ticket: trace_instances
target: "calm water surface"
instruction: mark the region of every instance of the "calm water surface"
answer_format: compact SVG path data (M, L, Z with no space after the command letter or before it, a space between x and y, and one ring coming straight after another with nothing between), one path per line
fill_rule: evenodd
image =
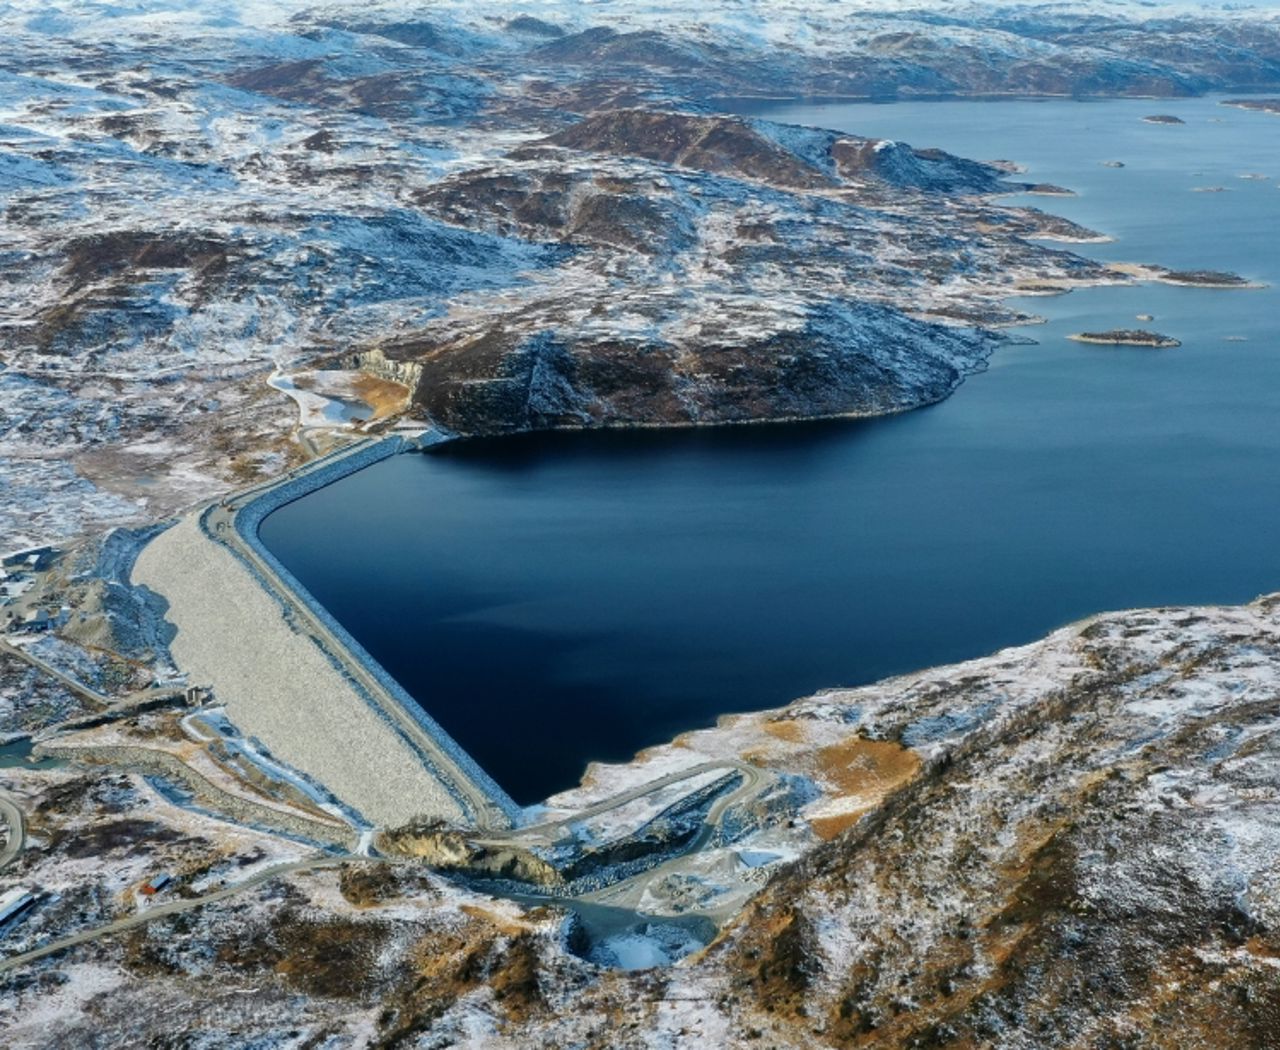
M522 804L575 783L590 759L616 760L729 712L780 704L812 691L981 655L1099 610L1174 602L1239 602L1280 586L1280 189L1280 119L1193 100L1169 102L1016 102L772 107L769 116L1028 164L1031 178L1076 188L1079 198L1027 200L1116 237L1115 244L1082 246L1092 257L1233 270L1274 285L1265 291L1214 291L1156 286L1092 290L1020 303L1050 322L1024 331L1040 343L1006 348L944 404L887 420L659 433L567 434L471 443L387 461L280 510L264 523L262 539L312 592ZM1064 338L1075 330L1133 326L1138 312L1157 315L1150 327L1183 340L1169 352L1083 347ZM1139 118L1160 111L1183 116L1186 126L1148 126Z

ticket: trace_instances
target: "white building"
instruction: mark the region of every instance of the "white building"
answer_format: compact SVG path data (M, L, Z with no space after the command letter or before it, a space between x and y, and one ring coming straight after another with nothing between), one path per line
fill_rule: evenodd
M0 894L0 927L24 913L36 900L36 896L25 887L16 886Z

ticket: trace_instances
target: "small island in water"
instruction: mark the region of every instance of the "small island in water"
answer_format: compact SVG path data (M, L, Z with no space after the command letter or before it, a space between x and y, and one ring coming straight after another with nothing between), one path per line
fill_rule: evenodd
M1180 125L1186 122L1177 116L1166 114L1158 114L1156 115L1149 115L1142 118L1147 123L1167 125Z
M1110 263L1108 269L1141 280L1148 280L1173 285L1223 289L1264 289L1267 285L1232 272L1208 270L1174 270L1167 267L1149 264Z
M1221 271L1199 270L1184 271L1162 270L1158 279L1165 283L1216 288L1247 288L1256 289L1264 286L1237 274Z
M1157 333L1139 329L1119 329L1102 332L1086 332L1073 334L1067 337L1077 342L1101 345L1118 346L1131 346L1162 349L1177 347L1181 345L1177 339Z
M1263 112L1280 115L1280 98L1258 98L1254 99L1229 99L1221 101L1221 105L1259 112Z

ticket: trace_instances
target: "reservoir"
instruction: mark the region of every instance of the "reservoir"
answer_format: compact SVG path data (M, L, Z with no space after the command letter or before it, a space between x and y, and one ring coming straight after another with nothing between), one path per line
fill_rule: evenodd
M1027 165L1026 180L1070 186L1077 198L1010 198L1063 215L1115 238L1114 243L1067 246L1092 258L1233 271L1271 287L1229 291L1155 285L1096 289L1014 303L1048 323L1015 331L1037 344L1007 346L943 404L888 419L692 430L553 434L468 442L386 460L274 512L260 530L265 545L520 804L576 784L589 760L617 761L727 713L774 706L812 692L983 655L1098 611L1156 604L1243 602L1280 585L1280 117L1195 101L1043 101L775 105L757 114ZM1071 332L1132 327L1140 313L1183 346L1165 351L1085 346L1067 340ZM1151 113L1176 114L1184 125L1145 124Z

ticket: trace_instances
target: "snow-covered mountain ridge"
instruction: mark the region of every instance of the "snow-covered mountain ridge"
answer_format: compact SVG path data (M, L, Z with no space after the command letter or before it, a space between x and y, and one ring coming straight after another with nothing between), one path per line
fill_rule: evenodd
M980 363L991 341L954 330L1010 320L999 299L1020 281L1044 286L1101 276L1088 262L1026 242L1028 232L1087 238L1067 223L991 205L997 173L919 148L713 116L714 94L1180 93L1277 81L1277 20L1267 13L1207 9L1194 13L1105 4L1082 14L1060 6L711 4L689 11L662 4L188 5L147 2L131 6L9 3L0 8L0 272L0 455L12 490L0 513L2 545L78 534L97 525L144 520L295 459L287 403L261 387L270 370L317 360L361 361L390 375L426 375L417 408L462 431L553 425L695 422L894 410L937 399ZM879 317L871 342L850 326L852 357L842 366L830 340L832 317ZM905 353L873 360L892 312ZM55 494L36 508L23 498L33 483Z

